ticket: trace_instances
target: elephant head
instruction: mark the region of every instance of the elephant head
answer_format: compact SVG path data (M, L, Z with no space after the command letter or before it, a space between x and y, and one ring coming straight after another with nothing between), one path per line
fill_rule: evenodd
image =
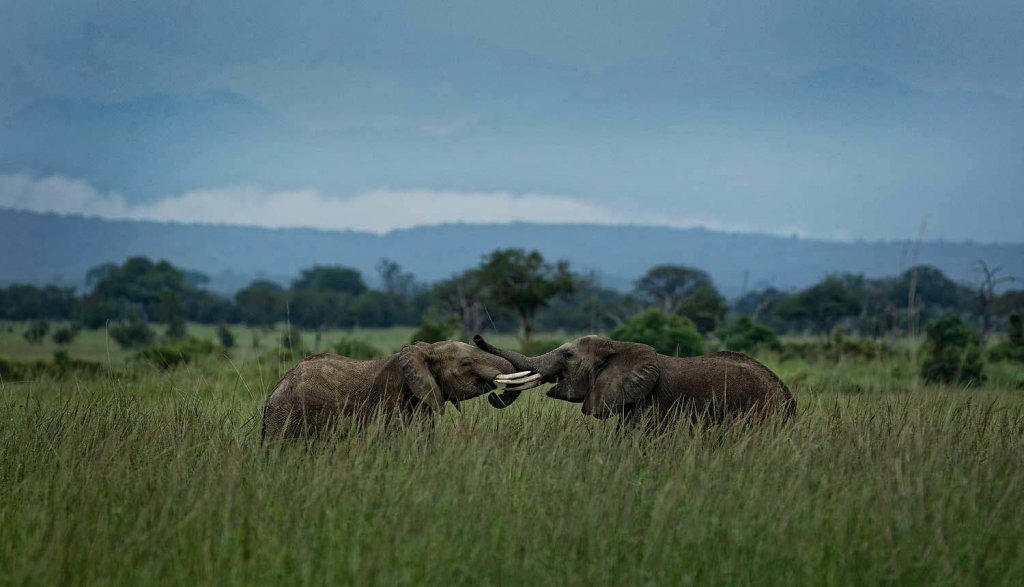
M625 406L638 402L652 392L660 376L660 366L657 353L652 347L637 343L616 341L597 336L586 336L565 344L546 354L535 357L527 357L521 354L493 347L478 335L473 340L481 349L507 359L517 369L538 372L542 377L534 383L497 396L487 396L494 407L505 407L517 399L521 391L542 383L556 383L547 395L553 398L576 403L583 403L582 413L605 419Z
M461 401L471 399L493 390L503 381L500 376L508 374L515 370L507 359L485 352L463 342L445 341L434 343L418 343L403 347L398 354L399 363L402 367L408 387L414 396L434 412L443 412L445 402L450 401L457 407Z

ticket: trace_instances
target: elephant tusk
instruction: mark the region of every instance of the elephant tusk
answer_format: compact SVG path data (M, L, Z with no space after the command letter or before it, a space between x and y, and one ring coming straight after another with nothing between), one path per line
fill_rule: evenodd
M538 376L533 376L514 382L506 382L502 384L505 392L513 391L514 392L522 391L536 387L542 384L542 379Z
M495 383L498 384L508 386L517 386L540 381L542 377L541 373L536 373L527 377L511 378L495 378Z
M533 371L523 371L514 373L506 374L499 374L494 378L497 380L501 380L516 379L530 374Z

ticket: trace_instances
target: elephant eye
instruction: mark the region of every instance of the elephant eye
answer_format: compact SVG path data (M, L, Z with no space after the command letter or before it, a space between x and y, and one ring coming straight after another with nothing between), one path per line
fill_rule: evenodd
M469 359L463 359L460 364L461 367L469 367L472 365L472 361Z
M567 358L571 358L574 356L574 352L570 349L566 349L563 351L563 355Z

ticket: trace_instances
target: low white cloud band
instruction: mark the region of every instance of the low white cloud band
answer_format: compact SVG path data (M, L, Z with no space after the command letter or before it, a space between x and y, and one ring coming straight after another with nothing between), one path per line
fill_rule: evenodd
M499 192L466 192L416 189L410 190L375 189L361 192L349 197L332 196L315 189L272 191L256 189L207 189L191 191L147 203L131 203L118 193L101 193L86 182L61 177L35 178L24 174L0 175L0 207L42 212L96 216L103 218L226 224L271 227L302 227L326 229L349 229L381 233L396 229L456 222L477 223L502 223L516 221L543 223L623 223L629 220L609 209L568 196Z

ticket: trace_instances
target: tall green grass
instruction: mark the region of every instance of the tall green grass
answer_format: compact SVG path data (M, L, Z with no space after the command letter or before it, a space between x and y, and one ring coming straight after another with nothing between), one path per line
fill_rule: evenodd
M467 402L461 415L450 410L433 425L380 426L313 445L260 446L258 409L277 372L252 365L236 370L220 360L165 372L138 367L110 378L0 384L0 582L11 584L223 583L228 584L874 584L1018 585L1024 577L1024 399L1013 389L962 390L940 388L844 393L807 380L797 387L799 418L785 425L680 428L658 437L615 433L615 422L585 418L576 407L531 394L506 411L493 410L483 401Z

